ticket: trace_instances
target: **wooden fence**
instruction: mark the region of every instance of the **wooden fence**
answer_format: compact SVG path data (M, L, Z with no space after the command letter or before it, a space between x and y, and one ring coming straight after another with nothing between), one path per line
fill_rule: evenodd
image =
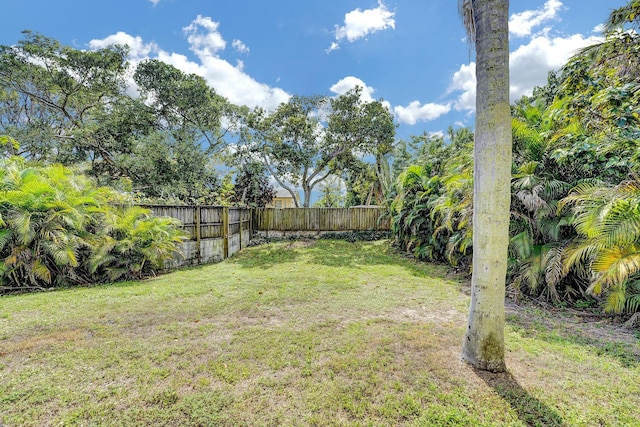
M284 235L288 233L305 234L318 234L326 232L337 232L379 230L390 230L389 220L385 218L386 208L382 207L358 207L356 208L288 208L284 209L268 208L258 208L253 210L253 230L263 232L267 235Z
M152 205L145 207L151 210L153 215L172 217L180 220L183 224L183 229L188 233L189 239L182 244L181 251L184 257L177 257L171 266L192 265L204 264L225 259L242 249L249 243L251 237L252 217L250 209L242 208L231 208L216 206L188 206Z
M180 249L182 256L177 256L169 267L204 264L224 260L247 246L255 231L267 236L316 235L328 232L366 231L371 230L389 230L389 221L383 217L387 209L380 207L337 208L257 208L253 209L210 206L147 205L142 207L150 209L153 215L171 217L181 221L188 237Z

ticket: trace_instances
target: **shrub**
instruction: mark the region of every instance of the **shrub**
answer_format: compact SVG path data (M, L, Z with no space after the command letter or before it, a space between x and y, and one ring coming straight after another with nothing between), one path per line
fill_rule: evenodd
M152 217L149 211L138 207L126 207L115 205L124 201L124 196L112 190L97 187L87 178L60 165L42 166L27 163L24 159L15 157L2 160L0 172L0 293L107 282L118 279L143 277L162 267L166 260L173 257L182 238L177 220Z
M344 240L349 242L364 241L373 241L389 239L391 235L390 231L380 230L363 230L359 231L335 232L324 233L320 237L321 239L340 240Z

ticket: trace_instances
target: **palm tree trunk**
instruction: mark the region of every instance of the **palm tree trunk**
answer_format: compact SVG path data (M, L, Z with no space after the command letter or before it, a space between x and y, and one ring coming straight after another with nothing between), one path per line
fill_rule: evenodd
M504 351L504 308L510 204L511 155L511 128L509 90L508 0L468 0L471 6L473 30L475 35L477 91L476 100L476 123L474 153L473 271L471 300L467 329L462 354L462 359L478 369L500 372L505 370Z

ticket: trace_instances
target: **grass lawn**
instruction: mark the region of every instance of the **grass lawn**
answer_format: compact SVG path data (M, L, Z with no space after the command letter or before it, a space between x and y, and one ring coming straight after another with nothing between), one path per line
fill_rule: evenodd
M468 283L446 275L446 268L415 262L393 253L386 242L358 243L319 241L279 243L250 248L223 263L184 270L145 281L0 298L0 426L90 425L103 426L155 425L174 426L397 426L401 425L492 426L560 425L571 426L640 426L640 339L603 321L586 325L566 314L559 319L539 309L509 307L507 314L507 374L476 372L459 360L468 303Z

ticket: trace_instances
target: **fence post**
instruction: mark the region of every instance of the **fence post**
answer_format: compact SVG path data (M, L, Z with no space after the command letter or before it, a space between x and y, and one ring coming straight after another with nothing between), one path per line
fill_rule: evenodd
M255 208L250 208L249 213L249 241L253 238L254 228L254 212Z
M239 249L241 250L243 246L242 245L242 235L243 229L242 225L243 221L243 208L238 208L239 212Z
M201 241L201 210L200 206L195 206L194 213L194 217L196 237L196 247L197 261L198 265L202 264Z
M223 207L223 219L222 217L223 223L222 229L223 235L223 260L229 257L229 207Z

